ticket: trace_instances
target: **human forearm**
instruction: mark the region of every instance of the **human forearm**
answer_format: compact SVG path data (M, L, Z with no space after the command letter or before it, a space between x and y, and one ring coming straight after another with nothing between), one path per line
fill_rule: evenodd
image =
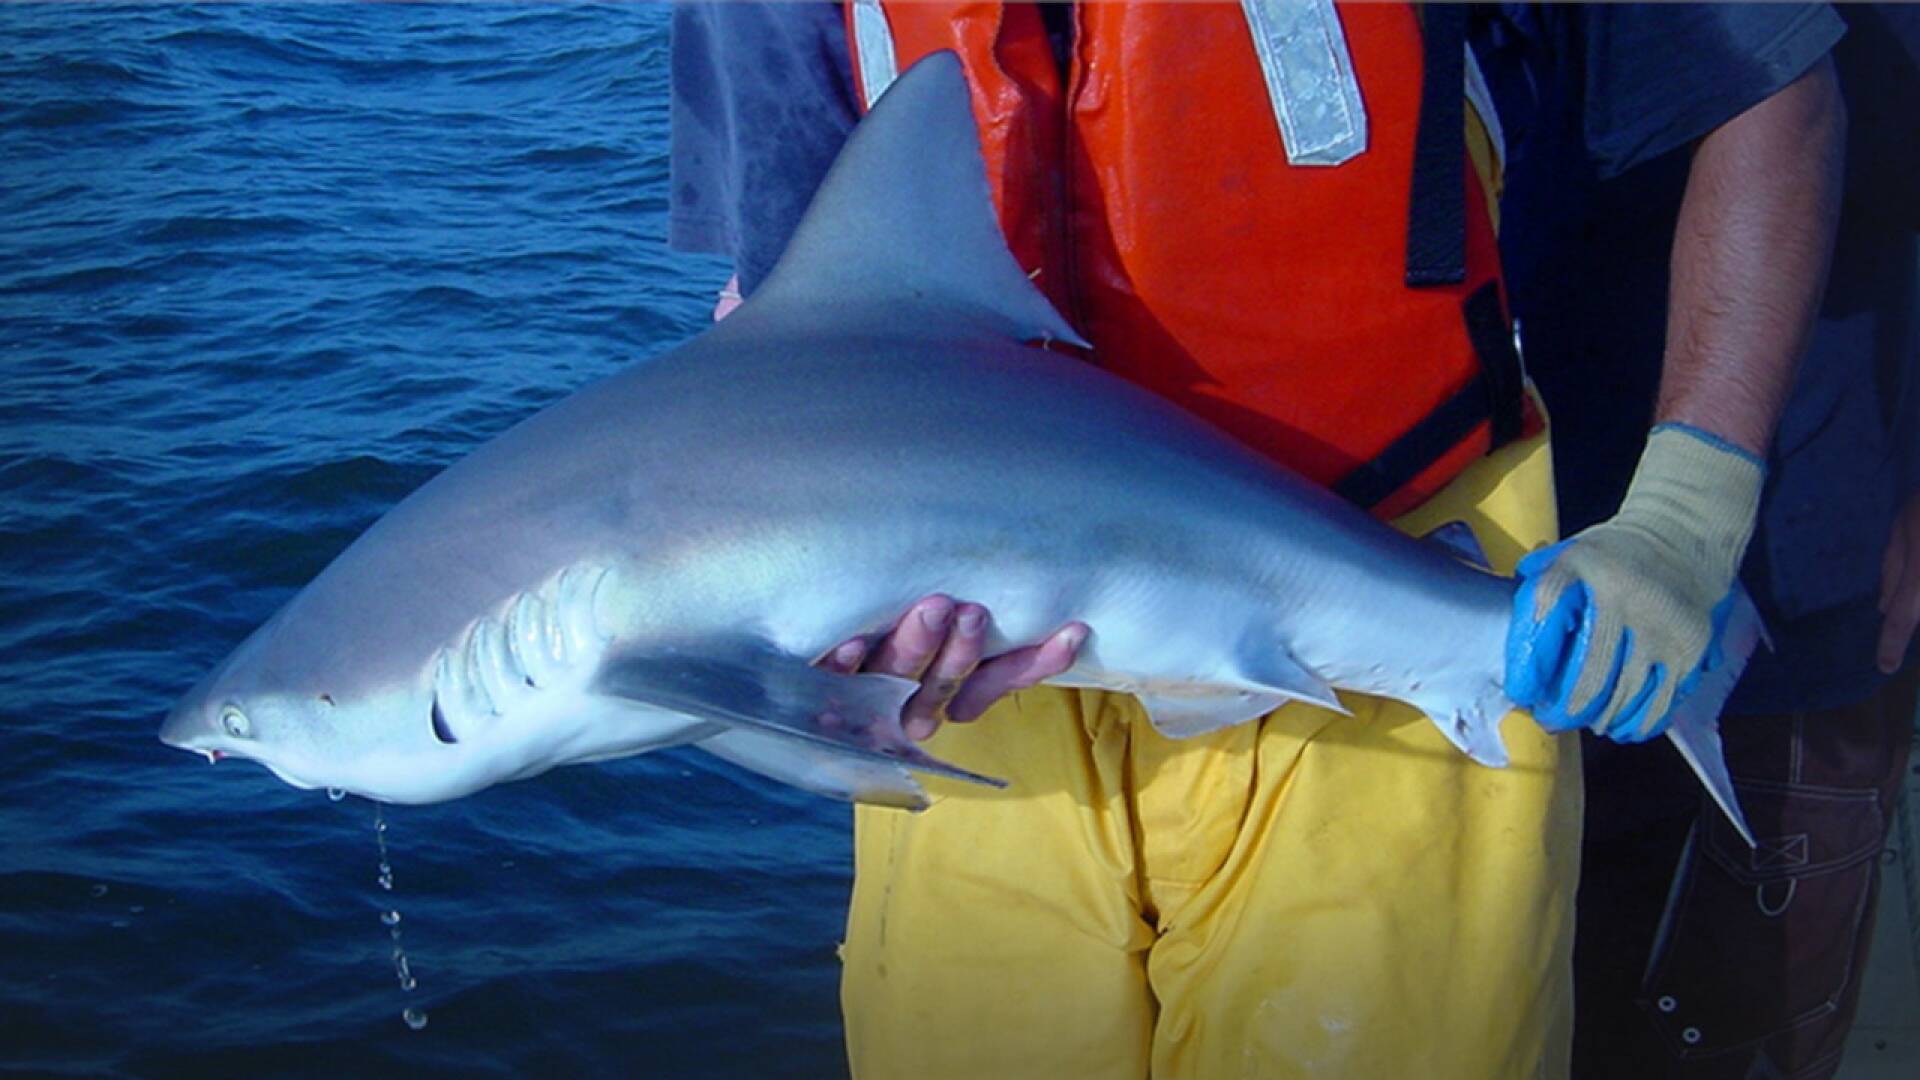
M1762 458L1821 300L1838 212L1845 124L1844 107L1830 60L1823 60L1794 83L1708 134L1696 151L1675 234L1665 362L1655 419L1692 425L1718 435Z
M1716 645L1739 606L1735 579L1753 527L1771 435L1822 297L1838 206L1844 115L1830 63L1823 61L1796 82L1711 132L1696 150L1675 236L1665 366L1654 431L1616 516L1523 561L1508 652L1508 692L1551 731L1587 726L1627 742L1653 736L1712 667L1745 658L1723 656Z

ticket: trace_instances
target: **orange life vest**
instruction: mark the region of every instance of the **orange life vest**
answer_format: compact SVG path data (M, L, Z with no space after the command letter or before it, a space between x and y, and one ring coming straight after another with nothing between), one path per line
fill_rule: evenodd
M1411 5L1300 0L1248 0L1244 4L1078 4L1065 82L1035 4L852 1L846 6L857 91L870 104L894 73L934 50L954 49L966 67L997 208L1014 254L1094 345L1097 362L1199 414L1290 467L1387 517L1419 505L1478 456L1541 425L1525 395L1505 304L1489 196L1465 150L1462 15L1454 5L1434 5L1423 20Z

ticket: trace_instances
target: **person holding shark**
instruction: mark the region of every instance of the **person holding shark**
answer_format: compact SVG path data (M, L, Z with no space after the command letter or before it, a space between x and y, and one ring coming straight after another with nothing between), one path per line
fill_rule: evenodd
M1653 737L1696 682L1721 667L1721 639L1742 616L1734 577L1753 525L1768 439L1820 295L1832 233L1843 117L1827 55L1840 30L1825 7L1473 12L1459 6L1248 2L1238 5L939 5L858 1L845 5L685 5L675 14L673 240L735 258L734 291L751 298L855 117L919 56L953 49L967 69L997 209L1019 262L1094 346L1092 361L1153 390L1409 532L1466 521L1495 569L1523 577L1512 618L1505 688L1539 723L1505 726L1513 768L1482 770L1405 705L1348 695L1343 713L1299 703L1195 739L1166 739L1127 694L1046 687L1098 628L1074 622L1002 656L984 656L993 613L965 597L928 596L887 633L845 642L823 664L920 679L907 728L951 761L1014 781L1004 797L933 784L934 806L916 816L860 806L842 997L856 1076L1563 1076L1569 1051L1571 925L1581 806L1577 746L1551 733L1587 727L1627 742ZM1624 160L1698 142L1674 263L1675 289L1657 424L1620 512L1574 538L1557 541L1544 424L1513 353L1494 235L1501 131L1468 39L1489 35L1546 48L1600 91L1579 138Z

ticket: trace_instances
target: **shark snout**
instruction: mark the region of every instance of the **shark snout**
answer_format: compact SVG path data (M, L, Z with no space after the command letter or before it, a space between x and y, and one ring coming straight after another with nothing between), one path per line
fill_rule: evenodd
M215 707L216 676L209 676L182 698L169 713L160 728L159 739L164 745L204 755L212 762L231 754L233 740L223 728L223 714L238 711L230 707L224 710Z
M202 748L197 744L213 733L211 724L204 715L204 710L195 707L193 703L183 702L170 712L159 731L159 739L165 745L180 749L201 752Z

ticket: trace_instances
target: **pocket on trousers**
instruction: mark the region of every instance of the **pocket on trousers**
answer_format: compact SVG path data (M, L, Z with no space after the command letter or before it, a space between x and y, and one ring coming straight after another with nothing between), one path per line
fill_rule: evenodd
M1854 969L1877 861L1884 846L1883 817L1874 789L1842 789L1770 783L1738 784L1738 795L1761 843L1751 850L1717 811L1707 808L1686 843L1643 984L1641 1003L1657 1032L1679 1058L1728 1052L1800 1028L1793 1041L1819 1037L1818 1027L1838 1012L1844 990L1858 974Z

